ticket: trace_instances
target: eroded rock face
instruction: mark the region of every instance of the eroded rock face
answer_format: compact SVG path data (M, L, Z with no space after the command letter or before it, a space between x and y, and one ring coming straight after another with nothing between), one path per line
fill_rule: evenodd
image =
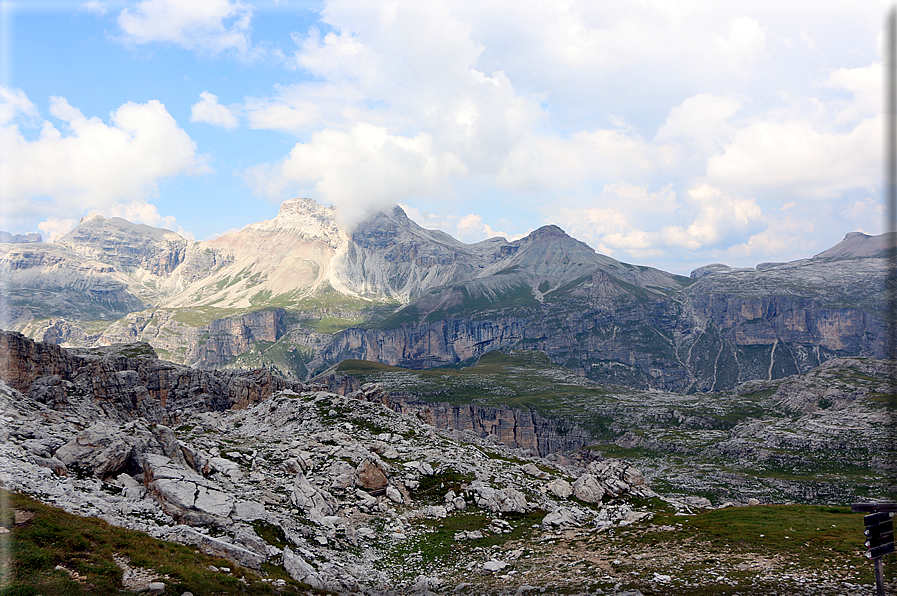
M33 341L17 333L0 331L0 377L12 387L44 403L62 407L71 396L89 394L110 415L124 421L140 417L153 422L172 424L178 410L193 408L212 410L249 407L283 389L302 389L302 383L285 380L261 369L250 371L203 371L156 359L154 351L146 344L71 351L53 345Z
M530 449L543 456L553 452L573 451L591 442L591 435L580 427L565 420L548 420L533 410L485 407L472 404L453 404L426 402L398 392L388 393L375 386L366 386L363 390L366 399L380 402L400 413L416 415L434 427L462 431L470 431L481 437L490 437L512 448Z

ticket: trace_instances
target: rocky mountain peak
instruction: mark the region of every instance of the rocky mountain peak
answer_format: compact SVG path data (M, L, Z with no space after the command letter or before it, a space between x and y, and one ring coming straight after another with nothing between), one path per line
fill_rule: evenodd
M526 238L528 240L534 240L548 237L569 238L569 235L562 229L556 225L550 224L551 225L546 225L539 228L530 233Z
M887 250L893 250L897 244L897 235L889 233L873 236L860 232L851 232L846 234L843 240L834 246L814 256L813 259L834 259L876 257L884 256Z
M14 244L25 243L39 243L43 241L42 237L39 233L19 234L14 235L4 231L0 231L0 243L10 243Z
M135 224L119 217L105 218L95 213L81 219L80 223L70 232L59 239L56 243L72 251L103 263L107 263L123 271L145 270L157 276L168 276L184 259L187 249L192 243L175 232L142 224Z
M287 234L299 237L304 240L315 241L321 241L334 248L345 244L345 235L340 229L336 221L334 208L321 205L309 198L295 198L283 202L275 218L246 226L242 231L254 235L268 236L274 234Z

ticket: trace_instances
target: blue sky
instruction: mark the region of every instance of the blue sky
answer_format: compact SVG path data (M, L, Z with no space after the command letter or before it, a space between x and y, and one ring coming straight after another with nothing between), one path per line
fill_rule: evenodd
M280 201L299 195L337 206L346 225L355 225L367 211L399 204L421 225L439 228L469 243L499 234L514 239L550 222L612 257L682 273L709 262L745 265L810 256L832 245L852 230L881 233L881 31L885 2L717 2L641 0L601 3L590 0L503 2L361 0L324 2L204 0L0 1L0 200L0 228L15 233L39 231L49 240L69 230L89 211L168 228L199 240L275 216Z

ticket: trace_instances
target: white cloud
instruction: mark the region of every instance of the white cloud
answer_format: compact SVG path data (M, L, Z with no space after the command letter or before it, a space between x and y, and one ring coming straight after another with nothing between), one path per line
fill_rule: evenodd
M751 199L732 198L705 183L688 191L686 201L680 201L670 185L652 193L647 187L621 183L606 186L590 205L582 206L563 205L553 209L551 221L559 224L572 235L589 243L601 252L627 257L656 257L677 249L703 251L745 241L766 227L766 221L759 206ZM680 224L668 223L677 220L684 222Z
M494 230L489 224L484 223L481 216L476 214L468 214L459 220L456 227L458 238L469 243L477 242L495 237L503 237L509 241L513 241L522 238L528 234L510 234L506 232Z
M323 120L322 115L321 103L311 100L300 93L296 93L296 89L292 88L285 91L276 99L248 98L242 108L248 120L250 128L257 129L276 130L295 134L299 134L321 124Z
M730 140L736 129L729 121L738 112L742 105L739 100L729 97L719 97L708 94L698 94L687 98L679 105L671 108L665 122L659 127L654 140L660 143L679 143L683 150L696 151L700 157L705 159L712 154L726 142Z
M405 212L408 217L422 227L430 229L445 230L451 229L454 225L453 220L448 217L442 216L428 212L404 203L399 203L399 205Z
M24 121L24 123L39 122L39 113L37 107L32 103L21 89L14 89L4 86L0 86L0 125L5 125L15 120Z
M575 189L580 185L594 180L623 179L643 176L665 161L663 152L637 135L621 130L598 129L593 131L580 131L564 139L551 136L532 135L520 140L511 150L503 167L496 177L499 183L516 191L537 193Z
M118 15L117 22L124 34L124 40L129 43L142 44L157 42L171 43L186 49L208 51L215 53L231 50L243 55L250 50L250 24L253 10L251 6L227 0L141 0L133 9L126 8Z
M77 224L79 220L75 218L62 219L54 217L50 217L36 225L42 234L42 237L45 242L54 242L74 228Z
M102 0L88 0L81 5L81 8L89 12L99 15L104 15L108 13L110 8L109 6L109 2Z
M835 197L847 190L855 188L873 189L879 182L881 164L881 119L877 117L863 120L848 132L842 133L820 130L807 120L787 120L779 122L759 119L736 132L733 140L718 154L711 157L707 163L707 179L715 185L751 194L766 194L817 199Z
M309 76L306 80L277 88L268 96L250 97L239 107L250 127L294 133L301 142L281 161L255 167L246 174L255 189L280 198L306 193L356 212L409 200L422 212L443 212L437 202L452 196L452 212L470 215L449 221L468 239L480 239L487 227L463 190L495 187L504 197L539 205L573 235L620 254L724 253L727 242L753 252L770 245L761 229L787 213L777 207L789 201L825 201L876 186L879 176L879 68L870 52L863 38L873 9L865 5L849 12L825 3L812 14L787 9L772 0L743 4L680 1L597 3L586 0L480 3L330 0L321 13L321 24L293 37L296 49L284 63ZM589 204L571 197L595 197Z
M188 239L194 240L193 234L178 225L174 216L162 216L155 205L141 201L134 201L129 203L118 203L105 210L94 210L93 213L97 213L106 217L119 217L128 221L171 230Z
M246 172L248 180L260 193L280 198L310 194L325 202L335 205L343 224L350 227L363 219L367 212L393 206L399 201L418 195L449 196L450 188L447 182L451 177L465 174L465 166L451 153L435 150L430 136L422 133L412 137L390 135L384 127L358 123L345 132L327 129L313 133L310 142L296 144L287 158L276 164L258 166Z
M43 219L47 234L65 227L67 221L79 218L85 211L94 210L111 214L124 208L154 225L165 221L145 199L156 192L159 180L180 174L193 174L205 171L204 159L197 155L195 143L178 125L160 102L152 100L144 104L126 103L112 113L108 124L96 117L88 118L63 98L53 97L50 101L50 114L62 122L60 129L50 121L43 121L39 137L29 141L21 134L15 121L6 124L0 131L3 141L0 157L0 201L4 206L3 219L18 221ZM12 93L21 100L25 96L19 91Z
M319 28L313 26L305 38L294 34L293 39L300 48L294 55L291 66L302 69L316 76L332 79L351 79L369 84L379 68L378 59L371 49L360 42L355 36L348 32L329 32L322 39Z
M874 63L866 67L850 68L840 68L833 71L823 85L848 92L853 96L850 101L844 102L843 108L834 119L835 123L849 123L856 122L865 118L873 117L880 113L882 108L883 70L881 63Z
M190 120L192 122L202 122L230 129L238 127L238 119L236 114L229 108L220 104L217 96L208 92L202 92L200 95L201 100L192 106Z
M766 225L761 209L753 199L732 198L720 190L705 183L699 187L689 190L690 203L695 212L693 221L689 225L665 226L658 232L658 237L666 246L677 246L691 250L697 250L735 244L743 241L753 234L761 231Z

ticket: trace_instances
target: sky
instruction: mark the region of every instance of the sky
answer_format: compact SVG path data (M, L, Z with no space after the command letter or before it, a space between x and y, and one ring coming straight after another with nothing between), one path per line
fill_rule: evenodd
M876 0L709 2L701 0L516 0L512 1L416 0L253 1L249 0L0 0L0 229L13 233L40 232L46 241L59 238L90 212L166 228L200 241L276 215L280 202L300 195L336 207L343 224L351 228L373 210L401 205L414 221L472 243L500 234L512 241L550 223L612 258L683 274L713 261L739 266L809 257L831 246L850 231L883 232L881 32L888 3Z

